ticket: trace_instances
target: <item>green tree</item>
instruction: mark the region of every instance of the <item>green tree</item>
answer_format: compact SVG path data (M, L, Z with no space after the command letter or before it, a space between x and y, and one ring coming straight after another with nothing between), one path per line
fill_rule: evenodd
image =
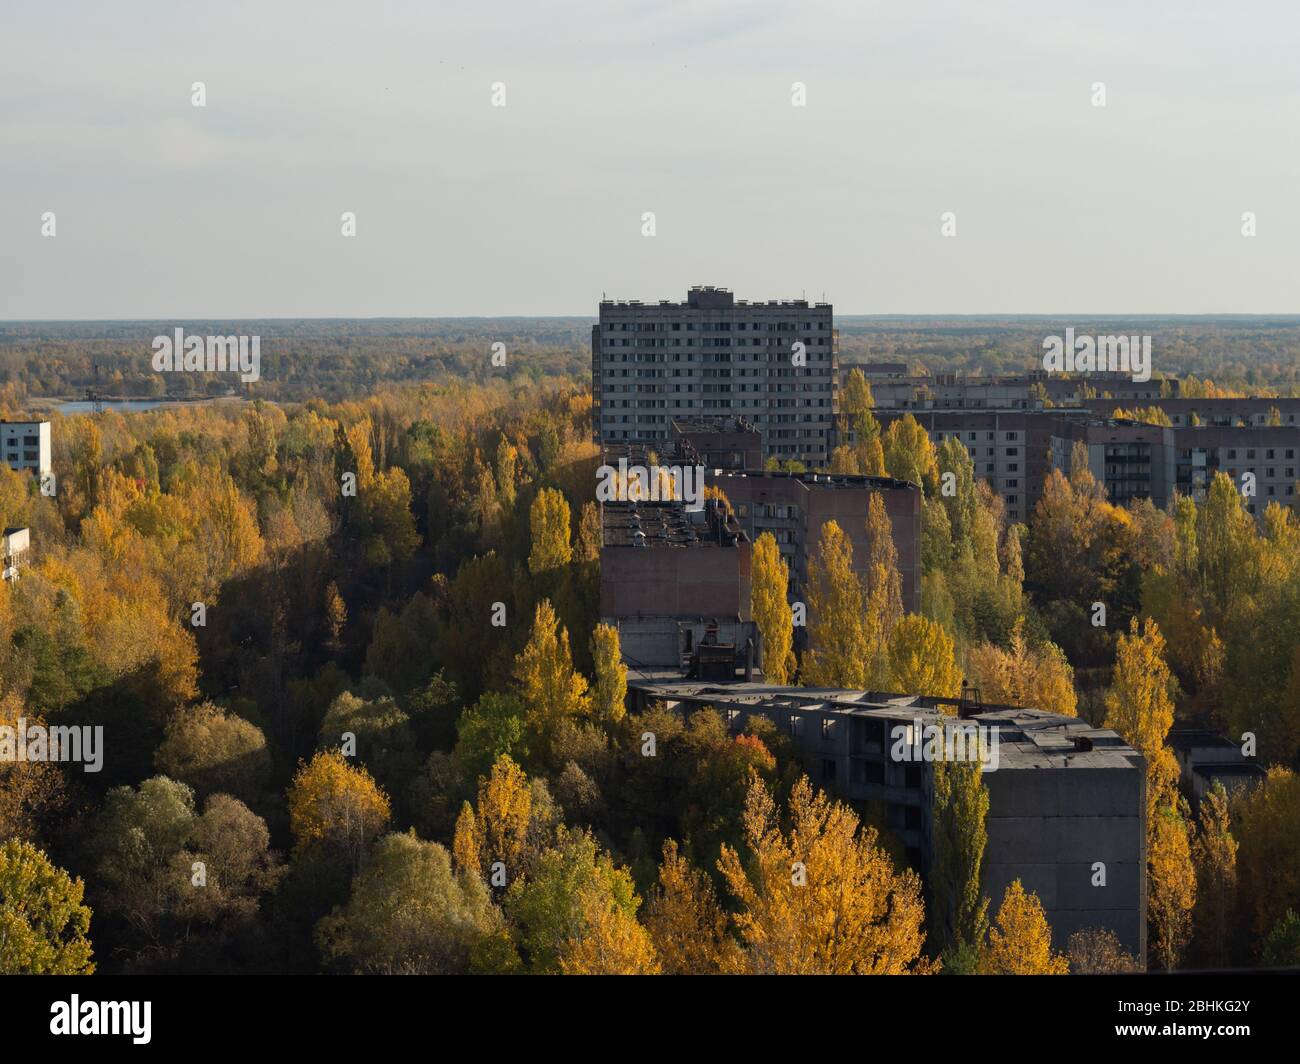
M50 863L43 852L28 842L11 838L0 847L0 974L47 974L72 975L93 973L92 947L88 936L92 910L82 904L84 884Z
M475 873L455 873L447 850L436 843L423 841L413 833L386 835L377 842L370 860L355 879L350 901L318 924L316 938L325 956L342 963L349 971L383 974L417 974L506 973L518 969L518 959L501 915L482 880Z

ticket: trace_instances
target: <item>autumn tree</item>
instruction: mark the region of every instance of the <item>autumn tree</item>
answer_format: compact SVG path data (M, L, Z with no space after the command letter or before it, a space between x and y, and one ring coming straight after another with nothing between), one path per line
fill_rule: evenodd
M604 722L613 723L622 719L626 712L627 678L627 667L623 664L618 629L603 623L597 625L593 631L591 652L594 664L595 682L592 692L592 709L596 718Z
M611 974L654 971L657 967L649 937L635 920L640 901L629 873L600 848L591 833L560 828L554 846L542 853L530 877L515 880L506 897L505 908L518 930L517 937L529 971L536 973Z
M1151 936L1151 952L1162 968L1172 971L1178 967L1192 929L1192 914L1196 901L1196 875L1191 856L1190 833L1185 802L1171 799L1161 803L1153 813L1154 823L1148 825L1148 920Z
M1127 952L1114 932L1106 928L1092 927L1073 933L1068 940L1066 951L1071 974L1114 974L1135 973L1143 970L1137 958Z
M572 561L572 549L570 541L570 508L562 492L553 488L542 488L535 497L530 508L530 521L532 536L532 544L528 559L529 571L536 575L563 568Z
M982 699L990 702L1029 707L1068 716L1077 716L1077 696L1074 688L1073 671L1060 648L1049 642L1032 647L1025 638L1022 621L1012 628L1009 648L1005 649L990 643L980 644L967 651L967 670L972 685L978 688Z
M95 970L89 933L91 910L82 903L84 884L51 863L42 851L26 841L12 838L0 845L0 975L54 974L59 975L92 974Z
M500 911L492 902L487 886L477 875L455 872L445 847L422 840L412 833L386 835L375 844L373 856L355 880L350 900L319 923L315 936L323 953L352 971L382 974L504 974L518 969L519 962Z
M541 751L548 751L560 723L564 720L587 715L590 705L586 680L573 666L567 630L561 627L549 601L544 600L537 606L530 640L515 660L514 678L530 735L536 736Z
M337 644L347 620L347 612L346 605L335 582L330 581L325 590L325 622L331 641Z
M1139 628L1138 619L1133 617L1127 635L1121 634L1118 640L1112 684L1105 698L1105 728L1116 731L1147 760L1149 819L1157 805L1168 801L1178 775L1177 764L1165 741L1174 719L1174 701L1178 687L1165 661L1165 640L1156 622L1148 617Z
M889 670L892 688L900 692L950 698L960 695L962 674L955 661L953 640L942 625L919 614L903 616L894 627L889 643Z
M765 678L773 684L784 685L791 681L796 664L793 648L793 614L788 600L789 566L782 558L774 536L769 532L763 532L753 545L751 584L751 614L758 627L762 643L763 669Z
M736 946L727 933L727 919L718 902L712 881L705 873L693 867L679 851L676 841L669 839L664 842L656 889L647 904L644 922L664 973L675 975L717 974L735 967L738 960Z
M1264 780L1239 800L1237 823L1239 892L1247 925L1255 945L1260 944L1288 909L1300 910L1300 778L1287 767L1273 766Z
M269 777L271 762L265 736L257 726L209 701L180 709L168 722L164 740L155 754L155 765L162 774L191 786L201 797L216 792L228 793L248 803L260 799Z
M752 782L746 799L744 821L746 846L752 858L744 862L734 848L724 845L718 867L738 906L732 920L745 951L739 967L750 974L895 974L928 972L930 967L922 955L925 915L919 878L910 870L896 871L889 856L878 845L874 828L863 828L849 807L813 790L806 777L800 777L789 797L790 831L782 831L772 793L758 779Z
M980 952L979 973L989 975L1068 975L1069 965L1066 956L1052 952L1050 929L1042 906L1036 894L1026 892L1017 878L1007 887L998 911Z
M352 767L339 750L318 751L309 763L301 763L287 794L290 822L296 853L321 846L343 853L354 870L359 869L365 850L390 818L390 802L364 767Z
M833 519L822 526L817 555L809 561L809 638L811 647L804 657L802 672L804 681L808 686L823 687L865 688L871 647L865 625L865 605L862 587L854 570L851 541Z
M1192 845L1192 856L1196 881L1196 903L1193 919L1194 932L1201 956L1213 967L1228 967L1231 960L1231 948L1237 909L1237 854L1239 846L1233 834L1227 793L1220 782L1203 797L1199 811L1199 827Z
M936 491L938 470L935 449L922 425L909 413L891 422L884 435L883 445L885 466L890 476L920 485L928 496Z
M453 851L458 867L471 870L495 887L505 887L528 872L537 854L546 842L557 818L544 782L540 779L533 781L505 754L492 767L490 776L479 779L475 805L465 802L456 823Z

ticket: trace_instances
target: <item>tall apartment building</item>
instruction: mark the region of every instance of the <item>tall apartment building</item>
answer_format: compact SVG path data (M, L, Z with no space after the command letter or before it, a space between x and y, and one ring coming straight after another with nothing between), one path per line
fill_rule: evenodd
M592 335L592 359L594 439L599 443L641 443L651 447L668 443L672 420L712 415L742 417L759 431L764 456L824 466L833 449L838 405L838 344L831 304L795 300L760 302L737 301L730 291L709 287L692 287L685 302L602 301Z
M29 422L0 422L0 450L6 463L14 470L34 473L39 480L52 470L51 427L49 421L33 421Z
M1017 879L1043 903L1056 950L1063 950L1072 932L1097 927L1112 929L1128 951L1144 959L1146 946L1145 759L1114 732L1090 726L1085 720L1028 709L887 693L774 686L761 682L708 683L671 676L629 676L629 701L635 711L657 702L687 715L711 707L739 734L750 716L763 716L792 738L809 779L853 805L868 820L886 827L904 848L909 863L928 877L933 857L934 761L905 756L911 743L899 744L896 737L941 724L976 726L997 748L997 759L981 774L989 796L982 888L995 909L1007 886Z

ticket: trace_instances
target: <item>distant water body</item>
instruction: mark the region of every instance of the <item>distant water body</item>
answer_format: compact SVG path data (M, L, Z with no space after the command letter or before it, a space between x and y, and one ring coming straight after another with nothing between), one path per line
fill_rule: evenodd
M243 403L243 399L232 397L223 397L215 399L209 398L194 400L142 399L104 399L99 402L103 411L138 412L167 407L179 408L211 405L215 403ZM94 413L94 404L88 400L70 400L50 402L49 408L65 416L69 416Z

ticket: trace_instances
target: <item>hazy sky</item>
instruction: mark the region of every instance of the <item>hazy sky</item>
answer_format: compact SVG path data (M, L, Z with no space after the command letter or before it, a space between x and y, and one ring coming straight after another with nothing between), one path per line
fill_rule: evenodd
M827 297L841 313L1193 313L1300 312L1300 4L1124 0L681 2L457 0L453 2L184 2L4 0L0 29L0 319L594 314L599 297L680 299L691 282L731 286L742 298ZM341 212L357 213L357 237L340 236ZM940 237L942 212L957 213L957 237ZM1242 211L1257 213L1258 236L1241 237ZM206 82L207 108L191 107L192 82ZM42 212L56 212L57 237L40 236ZM640 235L644 211L656 212L657 236ZM791 106L793 82L807 85L807 107ZM506 84L506 107L491 107L492 83ZM1106 107L1092 106L1092 83L1105 82Z

